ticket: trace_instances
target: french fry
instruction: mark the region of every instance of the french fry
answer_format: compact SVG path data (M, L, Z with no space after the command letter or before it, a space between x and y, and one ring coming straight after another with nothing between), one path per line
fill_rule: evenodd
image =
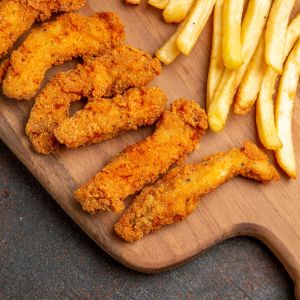
M208 110L208 118L210 127L213 131L218 132L222 130L225 126L226 122L235 94L242 79L246 71L250 61L259 43L260 38L261 38L266 21L271 6L272 0L267 0L263 1L259 0L250 0L247 9L245 17L242 24L242 45L244 60L244 64L239 68L235 70L230 70L226 69L223 73L216 92Z
M163 16L166 23L179 23L183 21L186 17L188 12L193 4L194 0L169 0L169 1L166 7L163 12Z
M179 25L175 33L165 42L163 46L156 51L156 57L163 63L167 65L173 62L181 52L180 51L177 46L176 42L177 38L183 27L183 23Z
M224 68L222 53L222 20L223 4L224 0L217 0L214 9L213 25L212 46L211 54L209 71L208 75L207 88L206 107L207 111L213 97L220 79L223 72Z
M156 8L161 9L165 9L165 8L168 4L169 0L148 0L148 4Z
M240 67L243 63L243 57L241 39L241 27L243 11L244 4L244 0L224 0L223 9L223 30L222 34L223 38L222 44L224 65L229 69L236 69Z
M183 54L187 55L191 52L201 33L206 24L215 4L216 0L196 0L195 4L194 4L189 13L184 23L184 26L179 34L176 42L179 49Z
M235 114L241 114L243 115L250 111L257 98L260 88L264 72L266 66L264 58L264 49L265 51L264 42L264 37L262 37L260 41L259 45L253 57L252 58L248 68L242 80L240 85L235 99L234 110Z
M296 178L297 173L296 170L296 163L292 135L292 116L294 104L297 92L297 87L300 75L300 38L292 51L284 67L282 76L280 81L278 93L276 101L275 112L275 118L278 134L283 144L282 148L275 152L277 161L283 170L292 178Z
M289 20L295 1L296 0L274 0L270 13L266 28L265 37L265 59L267 64L275 71L281 75L284 61L284 52L285 38L288 24Z
M274 116L274 110L273 95L278 75L272 68L268 66L264 73L259 93L257 100L256 113L256 120L258 132L259 137L261 141L265 148L272 150L277 150L281 148L282 144L278 136ZM287 30L285 43L284 48L284 61L285 61L297 40L300 36L300 14L298 14L290 23Z

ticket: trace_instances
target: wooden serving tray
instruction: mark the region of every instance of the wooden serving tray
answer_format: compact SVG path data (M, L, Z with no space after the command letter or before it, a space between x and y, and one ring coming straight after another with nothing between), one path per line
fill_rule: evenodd
M19 102L0 96L0 137L27 167L61 206L86 233L102 248L117 260L130 268L143 272L158 272L178 265L198 255L203 251L223 240L233 236L246 235L254 236L264 242L280 259L296 283L296 290L300 298L300 179L290 180L283 174L280 182L263 185L245 179L237 178L230 181L202 199L196 212L183 222L168 226L157 232L149 235L134 244L125 243L113 233L113 225L119 217L110 213L101 213L91 216L81 210L80 206L73 199L73 190L84 183L99 170L116 154L129 145L142 139L152 132L152 128L146 128L125 134L106 142L74 150L63 150L55 155L45 156L34 153L24 133L24 127L33 102ZM210 20L190 57L180 57L170 66L164 67L163 74L152 83L161 87L167 93L170 103L179 97L193 98L204 107L207 77L209 62L212 24ZM142 3L139 7L124 6L122 1L90 0L81 13L91 14L97 11L114 11L119 14L125 25L128 43L153 53L165 41L175 28L162 22L160 12ZM188 161L198 161L204 156L236 146L240 146L247 138L259 143L256 131L254 109L250 114L243 116L230 115L226 129L220 134L207 133L203 139L198 150L189 157ZM300 96L299 91L293 119L295 149L297 153L298 167L300 171ZM56 70L66 69L65 65L54 69L46 75L48 79ZM300 0L298 0L294 12L300 12ZM274 155L270 152L270 158L274 161Z

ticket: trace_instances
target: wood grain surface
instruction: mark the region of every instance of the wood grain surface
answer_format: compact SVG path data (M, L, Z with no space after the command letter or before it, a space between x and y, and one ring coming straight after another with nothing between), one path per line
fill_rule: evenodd
M295 282L296 295L300 298L300 179L290 180L282 173L281 182L261 185L247 179L235 178L202 199L197 210L185 221L166 227L132 244L124 242L114 235L112 226L119 217L108 212L91 216L83 212L78 204L73 199L73 190L85 182L105 165L113 156L129 145L142 139L151 133L152 128L146 128L125 134L106 142L74 150L63 150L54 155L44 156L34 153L24 133L24 129L33 101L19 102L0 96L0 137L20 159L60 205L98 245L123 264L133 269L144 272L158 272L178 265L198 255L204 250L229 237L241 235L253 236L264 242L282 262ZM167 93L170 103L177 98L185 97L194 99L203 106L205 101L206 83L209 61L212 25L210 20L190 57L181 56L170 66L164 67L163 74L150 85L159 85ZM124 6L121 1L90 0L80 12L87 15L97 11L114 11L119 14L125 25L128 43L153 53L176 28L162 23L160 12L143 4L138 7ZM244 117L231 114L225 130L219 134L208 132L201 142L199 149L189 156L188 161L198 161L204 156L236 146L241 146L244 140L250 139L259 143L255 125L254 110ZM300 95L299 90L293 118L293 133L298 166L300 169ZM48 80L58 70L66 69L73 65L69 63L64 66L54 68L47 75ZM300 0L297 0L294 13L300 12ZM274 153L268 152L270 157L274 162Z

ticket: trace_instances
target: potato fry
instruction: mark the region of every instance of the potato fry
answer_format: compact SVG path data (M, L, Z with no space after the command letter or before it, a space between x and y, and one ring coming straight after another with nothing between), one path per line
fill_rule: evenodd
M179 25L175 33L165 42L163 46L156 51L156 57L163 63L167 65L173 62L177 57L181 53L177 46L176 42L177 38L183 27L183 23Z
M176 42L179 49L183 54L187 55L191 52L201 33L206 24L215 4L216 0L196 0L196 1L190 12L185 20L183 28L179 34Z
M224 65L229 69L236 69L240 67L243 63L243 56L241 40L241 27L243 11L244 4L244 0L224 0L223 9L223 28L222 37L223 35L222 43L223 57Z
M222 18L223 4L224 0L217 0L214 9L213 26L212 47L211 54L209 71L208 76L207 87L206 108L208 111L208 108L216 90L220 79L223 72L224 68L222 53Z
M259 0L250 0L247 9L245 17L242 24L242 44L244 60L244 64L239 68L235 70L230 70L226 69L223 73L216 92L208 110L208 118L210 127L213 131L218 132L222 130L225 126L226 122L235 94L242 79L246 71L252 57L258 45L263 32L272 1L270 0L263 1Z
M288 58L283 70L283 74L281 78L275 107L275 120L279 137L283 144L282 148L275 152L276 158L281 168L292 178L296 178L297 173L296 168L296 162L292 137L292 116L294 104L297 92L297 87L300 75L300 38Z
M169 1L166 7L163 12L163 16L166 23L179 23L183 21L186 17L193 4L194 0L169 0Z
M265 59L267 64L275 71L280 74L282 71L284 60L284 49L286 33L289 20L295 1L296 0L284 0L286 1L278 0L274 0L270 13L266 28L265 37Z
M264 42L264 37L262 37L260 41L259 45L253 57L252 58L248 68L244 77L243 78L238 90L235 100L234 111L237 114L241 114L243 115L250 111L257 98L260 88L265 68L267 67L265 63L264 56L264 49L265 51Z
M264 74L261 85L260 90L257 101L256 112L256 120L258 132L261 141L264 146L268 149L273 150L277 150L281 148L282 144L278 136L274 116L274 110L273 95L278 75L272 68L268 66ZM297 40L300 36L300 14L298 14L290 23L288 27L286 35L286 39L284 47L284 61L285 61Z
M165 8L168 4L169 0L148 0L148 4L156 8L161 9L165 9Z

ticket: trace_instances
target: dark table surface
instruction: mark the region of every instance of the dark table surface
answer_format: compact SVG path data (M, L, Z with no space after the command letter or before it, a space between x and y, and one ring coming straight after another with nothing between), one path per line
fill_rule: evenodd
M112 259L89 239L73 221L64 212L0 140L0 281L0 299L170 299L294 299L293 286L290 278L280 263L264 245L254 239L246 238L237 238L226 241L208 251L192 261L171 271L154 275L140 274L128 269Z

